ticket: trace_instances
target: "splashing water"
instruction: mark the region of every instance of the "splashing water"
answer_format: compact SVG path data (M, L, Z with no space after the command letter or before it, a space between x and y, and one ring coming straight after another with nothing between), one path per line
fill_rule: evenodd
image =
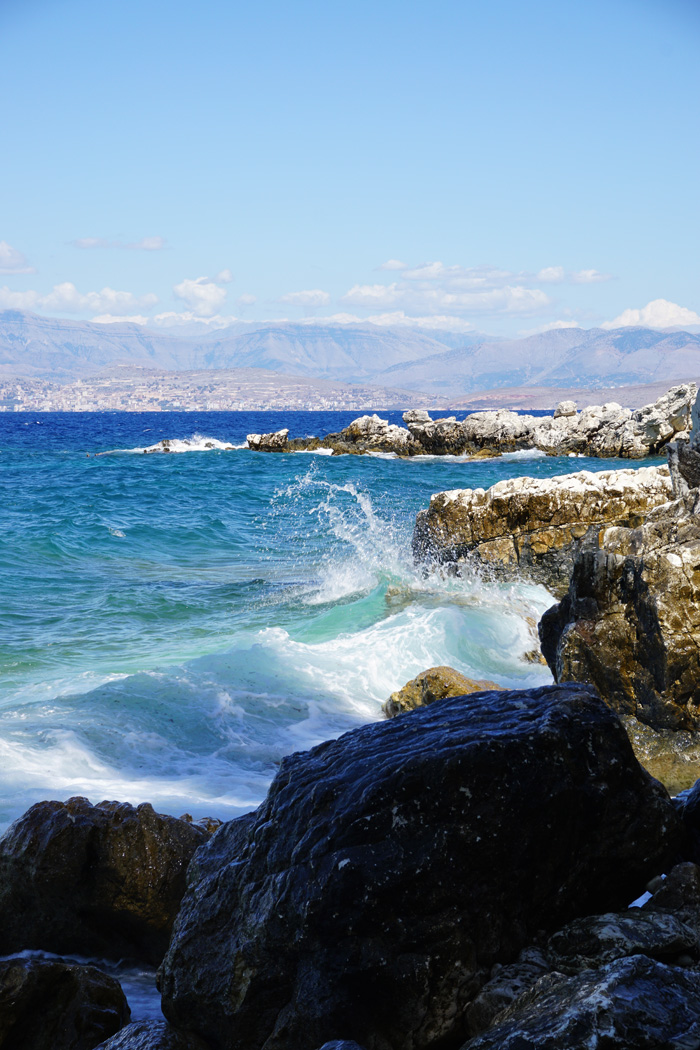
M457 577L415 566L410 552L414 516L437 490L492 483L515 474L550 475L571 469L571 460L518 458L470 463L444 457L410 461L375 457L267 455L232 449L248 431L277 430L286 421L220 415L220 430L208 419L193 435L190 417L180 417L183 437L170 444L192 455L85 455L85 451L143 450L143 433L178 437L174 419L146 416L109 417L92 414L82 419L45 415L40 428L0 416L2 445L0 569L0 822L13 819L35 800L73 794L152 802L161 810L227 818L258 805L282 756L381 716L381 704L392 692L429 665L449 664L471 677L491 679L510 687L549 682L547 668L524 660L535 645L535 624L552 599L543 588L526 585L497 586L474 575ZM607 469L611 462L583 460L575 467ZM327 429L340 429L341 422L329 417Z

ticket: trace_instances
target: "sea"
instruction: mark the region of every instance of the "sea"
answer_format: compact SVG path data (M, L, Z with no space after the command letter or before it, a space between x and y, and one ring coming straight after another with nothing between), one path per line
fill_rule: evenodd
M289 428L292 436L337 432L358 413L29 413L0 413L0 825L5 826L38 800L83 795L92 800L150 801L161 812L228 819L258 806L283 756L382 717L382 702L427 666L448 664L467 675L515 688L550 682L548 668L524 659L536 643L534 624L553 599L544 588L525 583L499 584L470 573L457 577L413 563L411 539L415 516L438 490L491 485L504 478L630 466L630 462L517 453L479 462L450 457L345 456L259 453L244 448L247 433ZM172 453L144 454L163 439L171 439Z
M0 830L39 800L86 796L95 804L104 799L152 803L159 812L227 820L259 805L284 756L383 717L382 705L392 692L427 667L446 663L467 675L517 689L551 682L547 666L526 659L536 644L536 622L553 599L543 586L495 583L471 571L459 577L414 563L410 545L416 515L438 490L490 486L501 479L642 465L631 461L550 457L524 451L478 462L456 457L333 456L315 453L267 454L245 449L246 434L289 428L291 436L322 435L344 427L358 412L42 413L0 413ZM99 964L120 977L136 1020L161 1016L152 969L103 961ZM173 451L147 454L167 438ZM399 413L380 413L399 424Z

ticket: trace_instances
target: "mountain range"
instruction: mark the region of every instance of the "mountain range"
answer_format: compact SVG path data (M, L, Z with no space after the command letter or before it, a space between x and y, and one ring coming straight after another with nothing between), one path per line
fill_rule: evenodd
M613 330L568 328L558 329L515 340L498 339L478 333L461 334L404 326L295 322L236 323L225 329L208 331L199 325L185 331L155 330L131 323L102 324L51 318L16 311L0 312L0 376L26 376L67 383L116 365L135 365L164 370L258 368L295 376L397 388L452 398L478 391L518 386L590 388L677 381L700 376L700 334L693 331L631 327Z

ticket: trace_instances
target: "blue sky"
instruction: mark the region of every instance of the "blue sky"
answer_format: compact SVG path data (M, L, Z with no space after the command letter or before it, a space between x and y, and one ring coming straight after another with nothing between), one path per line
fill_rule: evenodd
M219 325L230 319L362 318L514 335L557 324L698 323L700 4L695 0L523 0L340 3L212 0L203 6L174 0L0 0L0 56L4 73L0 183L0 306L66 317L136 317L167 325L198 316Z

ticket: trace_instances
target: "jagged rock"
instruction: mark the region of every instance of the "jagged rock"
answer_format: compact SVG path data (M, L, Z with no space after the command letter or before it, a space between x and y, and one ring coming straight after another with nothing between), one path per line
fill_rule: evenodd
M376 414L358 417L343 431L322 438L296 439L284 447L294 451L325 447L337 454L360 454L372 451L391 451L403 456L434 454L484 456L522 449L538 449L553 455L578 453L590 456L640 458L656 453L674 437L686 433L697 388L693 382L675 387L652 404L633 412L613 401L601 406L588 406L578 413L574 402L561 402L550 417L522 415L507 409L473 412L460 422L455 416L433 420L425 410L408 410L403 417L408 429L391 425ZM254 447L251 440L275 435L249 435L249 446ZM263 450L280 450L272 447Z
M87 799L76 797L65 802L51 801L35 804L0 839L0 952L5 953L29 948L112 957L133 956L157 964L163 956L185 886L185 872L195 849L209 837L203 829L176 818L155 813L148 803L135 808L125 803L103 802L93 807Z
M565 417L572 417L577 415L577 407L576 402L570 400L558 402L553 414L554 419Z
M542 978L496 1018L493 1028L465 1044L464 1050L599 1050L616 1046L624 1050L690 1050L700 1045L700 972L664 965L642 955L615 961L599 969L587 970L573 977L553 973Z
M610 913L580 918L568 924L549 939L546 950L552 969L567 973L574 973L625 957L642 954L663 962L674 962L681 956L689 956L697 961L699 947L697 933L675 915L632 908L622 913Z
M473 1036L479 1034L490 1027L497 1015L517 1000L523 993L534 985L542 976L551 971L550 963L539 949L532 947L523 950L515 963L505 965L497 964L493 967L490 978L467 1009L464 1016L466 1034Z
M459 696L487 690L496 690L504 688L490 681L477 681L468 678L449 666L437 666L422 672L403 686L400 690L395 691L383 705L384 714L390 718L404 712L413 710L449 696Z
M128 1025L111 1038L99 1045L95 1050L210 1050L209 1045L193 1033L176 1029L165 1022L153 1021L144 1021Z
M257 451L274 452L283 452L287 450L289 429L282 429L278 431L264 434L251 434L247 435L247 443L249 448Z
M404 717L363 726L338 739L285 759L260 810L223 826L195 856L188 877L189 885L160 974L164 1013L172 1023L198 1032L220 1050L307 1050L341 1034L373 1050L421 1050L434 1044L455 1045L466 1033L462 1015L496 962L510 963L540 930L553 931L578 914L620 907L676 854L679 833L678 818L663 788L639 767L620 722L589 688L570 686L449 698Z
M431 422L431 416L426 410L412 409L403 413L402 419L407 425L411 423L424 423Z
M549 478L514 478L499 482L487 490L481 488L445 491L432 496L429 508L418 513L413 539L414 554L418 560L432 559L442 562L481 564L500 578L524 578L546 585L556 596L565 593L576 555L587 540L597 533L602 525L613 523L638 524L655 508L672 498L669 471L665 466L594 473L586 471Z
M374 414L361 416L350 423L338 436L339 443L355 445L365 451L379 450L395 452L399 454L407 454L415 444L408 429L391 424Z
M647 884L647 891L653 895L642 906L643 912L654 912L675 917L695 932L696 937L700 942L700 869L695 863L685 861L673 866L665 878L658 877Z
M592 682L609 705L655 728L692 729L700 725L700 492L694 489L688 496L657 507L637 529L614 526L603 529L595 544L578 552L568 590L560 603L546 612L539 625L542 650L557 681Z
M0 1049L5 1050L91 1050L100 1042L119 1030L130 1018L129 1007L118 981L92 966L75 965L53 960L20 957L0 960Z
M700 863L700 780L697 780L691 789L684 792L678 797L674 801L682 820L686 834L687 839L686 854L689 860Z

